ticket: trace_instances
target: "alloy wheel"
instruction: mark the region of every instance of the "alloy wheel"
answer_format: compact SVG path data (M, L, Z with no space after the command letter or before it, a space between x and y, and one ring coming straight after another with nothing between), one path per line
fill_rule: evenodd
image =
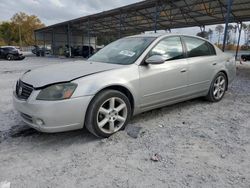
M123 126L127 119L128 113L128 111L126 103L120 98L116 97L112 97L105 101L100 107L97 114L97 124L100 129L105 133L110 134L114 133L120 130Z
M226 88L226 81L225 77L220 75L220 76L217 77L214 83L213 91L213 95L216 100L220 100L223 96L225 92Z

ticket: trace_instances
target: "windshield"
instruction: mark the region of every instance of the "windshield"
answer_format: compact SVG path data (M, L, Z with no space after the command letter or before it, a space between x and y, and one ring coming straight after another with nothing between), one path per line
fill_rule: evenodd
M132 37L130 38L124 38L116 41L108 45L99 51L90 58L87 60L92 61L102 62L104 63L119 64L126 65L134 63L137 59L144 51L156 38L152 37Z

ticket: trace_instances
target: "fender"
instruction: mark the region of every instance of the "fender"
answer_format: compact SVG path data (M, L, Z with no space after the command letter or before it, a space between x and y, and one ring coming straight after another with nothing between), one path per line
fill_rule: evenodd
M78 86L72 97L93 96L95 95L102 90L108 87L113 86L121 86L129 90L133 97L134 101L134 106L138 106L140 93L139 95L139 78L138 65L132 64L129 68L116 70L112 70L99 73L80 78L73 81L71 81L78 84Z

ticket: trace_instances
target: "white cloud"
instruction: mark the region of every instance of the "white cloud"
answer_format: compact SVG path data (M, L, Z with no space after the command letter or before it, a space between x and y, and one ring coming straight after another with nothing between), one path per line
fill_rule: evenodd
M59 0L50 0L49 2L53 5L57 6L58 7L65 7L65 5Z
M70 0L72 1L66 0L14 0L8 1L0 0L0 21L9 20L15 13L20 12L25 12L25 13L37 15L41 20L43 22L47 25L49 25L83 16L104 11L137 2L142 0Z

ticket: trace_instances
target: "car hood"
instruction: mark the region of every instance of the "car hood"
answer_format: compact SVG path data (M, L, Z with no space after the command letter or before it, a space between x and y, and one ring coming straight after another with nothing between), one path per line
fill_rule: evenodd
M51 84L70 81L86 76L106 71L114 69L117 69L122 67L122 65L103 63L94 62L82 61L77 61L79 62L74 62L59 64L46 66L41 68L39 68L29 71L26 72L21 78L22 81L33 86L33 87L38 88L46 86Z

